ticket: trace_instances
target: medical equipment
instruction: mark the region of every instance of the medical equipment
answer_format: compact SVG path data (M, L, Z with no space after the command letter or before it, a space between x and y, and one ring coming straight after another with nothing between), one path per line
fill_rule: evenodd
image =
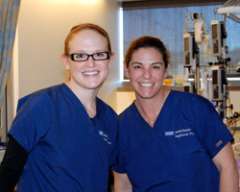
M223 6L217 9L217 13L220 14L224 15L229 18L235 21L236 22L240 23L240 0L229 0L223 4Z

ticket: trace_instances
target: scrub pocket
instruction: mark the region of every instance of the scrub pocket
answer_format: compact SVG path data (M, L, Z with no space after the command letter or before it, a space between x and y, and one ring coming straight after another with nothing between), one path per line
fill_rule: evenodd
M195 135L191 135L193 136L186 136L178 138L175 138L175 145L177 153L176 154L176 177L179 179L189 178L193 178L195 176L200 174L203 168L204 170L206 160L209 161L209 158L207 154L199 142Z
M146 140L137 146L136 145L131 149L130 147L128 152L125 156L126 160L126 168L129 177L131 181L136 186L141 186L144 188L147 186L157 185L162 183L166 183L172 180L173 166L172 166L174 161L171 153L169 153L169 149L166 145L166 142L162 141L166 138L155 135L150 139Z

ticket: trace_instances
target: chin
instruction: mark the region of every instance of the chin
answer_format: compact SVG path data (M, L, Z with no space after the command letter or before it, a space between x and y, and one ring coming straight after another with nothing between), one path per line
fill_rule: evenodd
M85 88L90 89L97 89L101 87L103 83L104 82L99 82L97 83L89 83L85 85Z
M139 93L137 94L140 98L145 99L150 99L154 97L154 94L144 93Z
M87 89L96 89L100 88L101 85L85 85L84 87Z

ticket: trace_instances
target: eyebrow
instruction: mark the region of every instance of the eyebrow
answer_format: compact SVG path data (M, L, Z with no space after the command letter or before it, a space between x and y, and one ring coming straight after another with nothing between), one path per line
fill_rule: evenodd
M154 65L159 64L160 65L164 65L164 62L158 61L156 62L150 63L150 65ZM135 64L139 64L143 65L144 63L136 61L130 62L131 65Z
M81 50L77 50L72 52L75 52L73 53L82 54L92 54L106 52L110 52L107 50L95 50L94 52L90 53L90 51Z
M129 63L132 65L133 64L143 64L143 63L136 61L134 61Z
M160 62L154 62L150 64L152 65L157 64L164 65L164 62L158 61Z

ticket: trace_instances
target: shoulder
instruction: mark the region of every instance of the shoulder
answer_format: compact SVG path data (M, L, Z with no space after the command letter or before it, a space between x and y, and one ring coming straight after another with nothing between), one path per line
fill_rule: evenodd
M193 93L190 93L181 91L177 91L173 90L172 93L174 96L175 100L182 103L183 105L188 106L192 108L197 107L202 107L211 108L213 107L213 103L212 105L211 101L204 97Z
M61 91L58 91L61 89L62 85L56 85L54 86L53 86L36 91L23 97L19 99L18 104L17 110L19 111L24 110L32 111L42 109L46 107L49 109L54 99L54 95Z
M184 117L184 118L194 122L196 121L200 121L203 119L208 119L212 116L217 114L216 110L213 104L210 100L201 96L191 93L176 91L172 90L170 94L170 97L168 101L168 106L167 110L175 114L173 118L180 118Z
M172 94L175 99L179 99L179 100L183 101L187 100L185 101L191 101L195 99L199 99L202 97L193 93L185 92L183 91L171 90L170 94Z

